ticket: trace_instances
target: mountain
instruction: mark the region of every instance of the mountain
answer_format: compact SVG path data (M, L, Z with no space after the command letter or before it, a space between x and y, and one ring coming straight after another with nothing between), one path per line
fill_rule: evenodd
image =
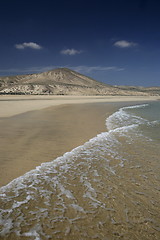
M21 75L4 77L0 77L0 94L32 94L41 95L39 94L46 95L50 94L53 95L138 95L155 95L160 96L160 87L156 87L148 88L140 87L118 86L114 86L102 83L69 69L65 68L59 68L50 71L36 74Z

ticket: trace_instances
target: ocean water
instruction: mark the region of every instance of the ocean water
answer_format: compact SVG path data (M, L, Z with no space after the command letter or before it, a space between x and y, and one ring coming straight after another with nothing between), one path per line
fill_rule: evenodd
M101 133L81 146L78 147L51 162L45 163L35 169L16 179L0 189L0 239L27 239L31 240L62 239L74 239L83 240L88 239L112 240L122 239L126 240L131 239L156 240L160 239L160 101L145 104L121 108L116 112L106 119L106 132Z

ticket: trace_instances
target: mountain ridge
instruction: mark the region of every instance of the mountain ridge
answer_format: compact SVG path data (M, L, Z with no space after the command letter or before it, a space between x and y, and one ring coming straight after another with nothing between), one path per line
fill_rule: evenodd
M97 81L89 77L67 68L59 68L45 72L24 75L20 75L0 77L0 94L13 94L48 95L129 95L127 96L134 95L138 96L142 95L144 96L153 95L160 96L160 87L151 87L147 88L143 87L127 86L114 86Z

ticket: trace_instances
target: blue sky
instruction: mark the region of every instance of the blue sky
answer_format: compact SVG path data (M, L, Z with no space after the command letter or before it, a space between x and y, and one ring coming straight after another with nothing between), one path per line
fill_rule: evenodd
M30 1L7 0L0 3L1 14L0 15L0 76L33 73L45 71L60 67L67 67L98 80L109 84L118 85L160 86L160 1L152 0L138 0L130 1L124 0L74 1L49 0L41 1L34 0Z

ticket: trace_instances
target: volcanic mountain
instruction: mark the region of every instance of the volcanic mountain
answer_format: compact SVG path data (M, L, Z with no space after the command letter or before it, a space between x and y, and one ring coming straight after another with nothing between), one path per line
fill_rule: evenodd
M102 83L95 80L91 78L69 69L65 68L59 68L50 71L41 73L33 74L12 76L4 77L0 77L0 94L24 94L45 95L49 95L47 94L54 95L160 95L160 87L150 88L138 87L118 86L114 86Z

